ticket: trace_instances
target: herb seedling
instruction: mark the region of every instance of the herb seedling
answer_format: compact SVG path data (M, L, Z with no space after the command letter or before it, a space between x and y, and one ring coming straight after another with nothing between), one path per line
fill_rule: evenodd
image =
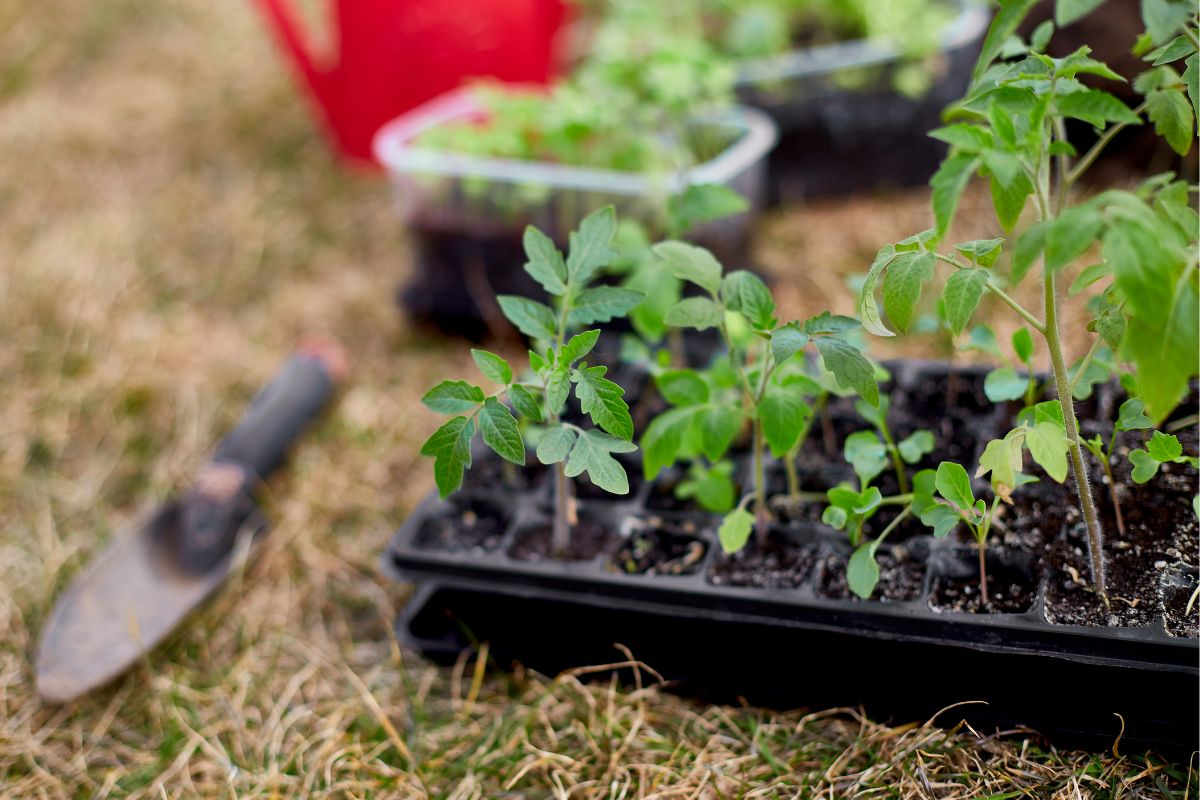
M865 329L882 337L895 335L882 319L874 294L881 286L884 309L893 328L907 332L924 284L933 278L938 263L953 268L941 292L948 320L956 334L965 329L986 291L1010 307L1047 345L1056 393L1062 402L1065 442L1087 531L1093 587L1106 600L1103 536L1088 480L1060 335L1058 274L1099 241L1103 263L1086 271L1075 284L1080 291L1106 278L1113 281L1091 306L1095 315L1088 327L1102 340L1135 366L1136 390L1152 419L1163 420L1181 399L1200 359L1198 349L1197 214L1190 204L1187 184L1169 177L1149 181L1135 192L1111 190L1074 205L1071 190L1115 135L1127 126L1142 124L1144 113L1175 151L1185 155L1194 141L1200 71L1195 9L1174 0L1143 4L1147 31L1138 43L1154 66L1133 84L1147 101L1132 111L1110 93L1084 85L1079 76L1123 80L1083 48L1062 59L1044 54L1054 23L1043 24L1025 44L1014 33L1033 4L1024 2L1005 3L987 34L969 92L954 112L957 121L930 134L950 145L950 152L931 181L935 228L882 249L868 272L858 303ZM949 255L939 250L967 184L976 173L988 180L998 223L1010 232L1031 198L1038 220L1015 240L1006 287L996 269L1003 242L1000 238L957 243ZM1022 282L1040 258L1044 313L1040 318L1020 304L1005 290ZM1102 133L1093 148L1080 157L1066 137L1066 120L1082 120ZM1074 19L1097 5L1058 1L1059 21ZM1170 65L1181 60L1187 64L1182 78ZM1090 354L1077 367L1076 374L1085 373Z
M781 325L775 317L775 303L763 282L750 272L736 271L725 274L719 261L706 249L676 241L658 243L654 249L671 275L700 287L704 295L682 299L664 315L669 326L699 330L718 328L727 348L727 361L735 379L734 399L700 402L689 407L672 409L654 420L641 440L647 477L678 459L695 425L716 444L707 456L724 455L742 425L750 424L753 465L753 488L724 519L717 533L727 553L743 548L753 528L760 546L767 545L768 515L764 469L766 448L779 458L793 448L812 410L789 385L789 369L780 369L812 343L841 388L852 389L873 405L880 399L873 365L843 334L859 327L858 320L824 313L804 322ZM731 334L730 314L743 319L749 334L741 338ZM678 380L691 373L688 383L698 388L704 381L691 370L680 370ZM752 500L754 512L745 510Z
M1109 487L1110 496L1119 533L1125 535L1125 522L1117 493L1117 489L1111 465L1112 452L1120 432L1153 428L1153 422L1144 413L1144 404L1140 398L1131 398L1123 402L1118 411L1118 418L1114 423L1107 446L1098 433L1091 440L1083 439L1082 443L1095 457L1103 467ZM1152 471L1157 472L1157 462Z
M932 452L935 442L932 432L924 429L916 430L899 442L896 442L887 423L887 414L890 403L888 396L881 394L878 406L872 406L860 400L854 405L858 414L873 425L881 438L887 454L890 458L901 494L909 493L909 484L904 464L916 465L924 455Z
M443 499L462 485L464 473L472 464L472 441L478 431L485 445L510 463L525 466L527 445L533 444L530 428L523 434L511 410L499 399L505 396L518 415L536 425L536 454L541 463L554 466L554 514L551 543L556 556L568 550L570 529L576 518L569 479L586 473L597 487L614 494L628 494L628 475L612 454L634 452L633 423L620 386L606 377L606 366L589 366L586 360L600 337L599 329L586 330L568 338L570 331L623 316L642 299L641 293L621 287L589 286L594 276L616 256L611 246L616 227L615 211L610 206L587 216L570 238L570 250L566 260L547 236L531 226L525 230L526 270L557 301L557 309L518 295L497 297L505 316L525 335L545 346L544 351L529 351L529 367L535 381L519 381L507 360L484 350L471 351L482 376L501 387L490 395L469 381L443 381L423 396L423 404L438 413L455 415L428 439L420 452L435 459L435 480ZM572 387L582 410L596 427L586 428L562 419Z
M954 462L942 462L937 468L934 478L936 495L920 514L921 521L933 529L936 537L943 538L961 522L969 527L976 542L978 556L980 595L983 604L989 604L986 565L986 545L996 508L1001 499L1000 494L995 494L990 505L984 500L975 498L967 472L962 466Z
M1132 465L1131 477L1134 482L1140 484L1148 482L1158 471L1163 463L1186 463L1194 468L1200 468L1200 458L1183 455L1182 446L1175 435L1154 431L1144 450L1136 449L1130 452L1129 459Z

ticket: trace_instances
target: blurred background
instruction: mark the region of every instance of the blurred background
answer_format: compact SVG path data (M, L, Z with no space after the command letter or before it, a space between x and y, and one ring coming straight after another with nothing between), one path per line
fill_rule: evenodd
M400 3L308 0L37 2L0 2L0 528L0 787L14 797L147 793L155 781L216 791L229 774L221 750L259 766L259 776L309 770L331 741L354 752L332 770L387 773L369 737L347 736L354 725L373 725L347 669L387 705L404 694L389 625L404 591L377 578L376 561L391 531L433 483L417 449L438 421L418 409L424 388L472 368L460 335L517 347L479 299L521 277L512 241L533 220L561 238L585 208L612 201L650 237L670 231L668 195L694 177L729 181L748 201L728 222L683 230L771 280L785 318L853 310L852 284L879 247L930 225L927 181L942 153L924 133L963 89L989 17L985 8L956 2L837 0L793 17L792 4L584 2L566 9L555 0ZM37 632L54 595L96 546L190 475L301 334L334 334L352 353L351 381L336 414L302 445L288 478L273 484L270 552L243 579L232 621L226 594L138 678L84 706L46 710L33 697L28 668ZM1137 29L1135 0L1117 0L1075 33L1119 61ZM1170 153L1128 137L1102 168L1119 182L1178 165ZM535 84L559 77L553 88L466 92L437 127L427 105L476 74ZM987 193L971 187L956 222L957 241L996 235ZM280 724L277 703L290 692L313 711ZM917 339L877 354L939 355L936 345Z

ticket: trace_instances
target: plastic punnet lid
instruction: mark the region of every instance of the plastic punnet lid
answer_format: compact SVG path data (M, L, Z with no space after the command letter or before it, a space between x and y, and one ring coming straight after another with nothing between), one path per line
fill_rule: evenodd
M755 109L737 106L725 112L697 116L696 121L730 128L744 133L712 160L677 172L636 173L535 161L486 157L414 146L413 142L422 133L438 125L478 116L483 111L472 87L460 87L435 98L384 125L375 136L373 146L375 158L391 172L402 175L415 174L478 178L500 183L539 184L558 188L632 195L641 195L653 190L680 191L688 185L708 183L727 183L772 150L778 138L777 126L766 114Z
M766 82L803 78L836 73L845 70L888 63L901 57L902 51L892 39L887 37L874 37L814 46L765 57L742 59L737 62L736 88L743 88ZM992 16L979 0L961 0L957 3L961 12L948 23L943 33L941 51L950 52L968 44L983 36Z

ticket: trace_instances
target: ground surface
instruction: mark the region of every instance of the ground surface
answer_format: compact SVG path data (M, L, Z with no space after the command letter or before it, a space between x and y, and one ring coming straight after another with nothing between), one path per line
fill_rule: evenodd
M1151 756L1047 752L1021 732L997 736L870 724L850 709L780 714L749 708L699 707L660 692L579 683L578 676L486 675L474 661L440 671L397 649L388 624L407 591L379 578L375 562L390 532L432 480L416 449L436 421L416 401L430 381L469 370L466 349L407 329L389 302L404 271L401 234L383 181L341 174L329 159L248 2L4 0L0 4L0 445L0 797L695 797L892 796L915 797L1153 797L1195 794L1195 774ZM273 485L274 535L262 558L175 640L115 687L64 708L44 707L32 695L30 661L50 601L89 554L195 468L301 333L333 332L349 346L354 360L352 383L334 417L301 447L289 476ZM861 270L877 246L928 224L925 195L919 192L797 210L767 224L763 261L784 275L789 309L848 308L843 276ZM975 199L967 215L984 222Z

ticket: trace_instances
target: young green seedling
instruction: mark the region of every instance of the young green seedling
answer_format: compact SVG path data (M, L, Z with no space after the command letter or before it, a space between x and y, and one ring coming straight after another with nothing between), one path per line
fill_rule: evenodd
M723 454L742 425L750 423L753 464L753 488L724 519L718 533L725 551L735 552L745 545L753 528L760 546L766 546L769 514L764 473L765 452L768 447L776 458L787 454L799 438L812 409L789 384L791 370L780 369L812 343L841 388L852 389L871 404L877 403L879 395L873 364L843 334L859 327L858 320L824 313L801 323L780 324L775 317L775 304L767 287L754 274L740 270L723 275L722 265L705 249L670 240L654 247L669 273L702 289L706 296L684 298L667 312L664 319L670 326L700 330L717 327L726 345L728 362L736 382L735 398L718 404L697 402L695 411L676 408L654 420L641 441L648 475L676 460L691 426L700 425L703 431L712 428L714 441L723 445L707 455ZM734 336L733 320L741 318L748 335ZM745 508L753 501L753 513ZM696 375L694 385L704 382Z
M986 566L986 545L996 508L1002 497L998 493L994 495L990 506L985 500L974 497L970 479L965 469L955 462L942 462L936 470L934 483L936 495L932 503L925 508L920 515L921 522L932 528L936 537L943 538L961 522L969 527L976 541L979 569L980 598L985 606L989 603Z
M888 396L881 394L877 408L861 401L856 401L855 408L859 415L874 425L892 462L900 493L905 494L909 493L909 484L904 464L914 465L918 463L924 455L932 452L935 442L932 432L922 429L915 431L897 443L892 435L887 423L887 414L890 403Z
M1134 483L1143 484L1155 476L1163 463L1184 463L1196 468L1200 467L1200 458L1184 455L1182 446L1175 435L1154 431L1145 449L1136 449L1130 452L1129 459L1132 465L1131 476Z
M1154 66L1133 84L1147 100L1133 111L1110 93L1085 85L1079 78L1123 80L1106 65L1090 57L1086 46L1061 59L1044 54L1054 25L1041 25L1027 45L1014 35L1033 3L1006 3L988 31L967 97L955 109L956 122L931 133L952 149L931 181L935 228L882 249L870 269L858 302L864 328L880 336L894 335L881 316L874 294L881 285L884 309L893 328L907 332L923 286L941 263L952 268L941 295L954 332L964 331L986 291L1008 306L1046 343L1057 397L1062 400L1064 430L1076 490L1087 529L1093 586L1106 599L1103 535L1085 469L1071 384L1060 337L1057 275L1099 242L1103 264L1080 275L1081 290L1103 279L1113 281L1093 302L1089 329L1135 367L1137 393L1152 420L1163 420L1182 397L1200 361L1196 251L1198 221L1186 183L1168 178L1149 181L1134 192L1111 190L1072 205L1072 189L1109 142L1126 126L1143 124L1143 112L1178 153L1187 154L1195 137L1198 63L1195 9L1174 0L1142 4L1148 31L1139 41ZM996 270L1002 239L978 240L957 244L949 254L939 250L966 187L975 173L987 178L999 224L1011 232L1031 197L1037 221L1016 239L1006 283ZM1044 313L1039 319L1006 291L1020 283L1040 260ZM1089 123L1101 133L1095 145L1080 158L1065 135L1068 119ZM1058 1L1059 20L1076 18L1097 4ZM1182 77L1169 65L1181 59L1187 68ZM1075 373L1086 373L1086 362Z
M535 381L520 381L505 358L483 350L471 351L482 376L501 387L491 394L466 381L443 381L423 396L423 404L437 413L456 415L429 437L420 452L435 459L435 481L443 498L460 488L465 470L472 465L472 442L477 431L488 448L515 465L525 466L527 448L536 432L536 455L543 464L555 464L555 494L552 547L556 556L566 552L575 515L569 479L586 473L597 487L615 494L629 493L627 474L612 454L634 452L632 421L620 386L606 378L606 366L589 366L586 360L597 342L601 331L592 329L567 338L571 330L623 316L643 298L640 293L622 287L589 287L592 277L616 256L610 246L617 225L613 209L609 206L588 216L571 236L569 255L565 260L549 238L531 226L525 231L526 271L557 299L557 309L525 297L499 296L498 301L505 315L519 330L546 349L529 351L529 366ZM597 427L585 428L561 419L572 388L582 410ZM524 437L511 410L499 398L506 397L517 414L542 427L528 429Z
M1081 442L1095 457L1103 467L1109 487L1110 496L1119 533L1123 536L1126 531L1123 513L1119 500L1111 464L1112 453L1119 433L1124 431L1143 430L1153 427L1153 423L1144 413L1144 404L1140 398L1129 398L1121 405L1106 446L1100 434L1095 435L1091 440L1085 439Z

